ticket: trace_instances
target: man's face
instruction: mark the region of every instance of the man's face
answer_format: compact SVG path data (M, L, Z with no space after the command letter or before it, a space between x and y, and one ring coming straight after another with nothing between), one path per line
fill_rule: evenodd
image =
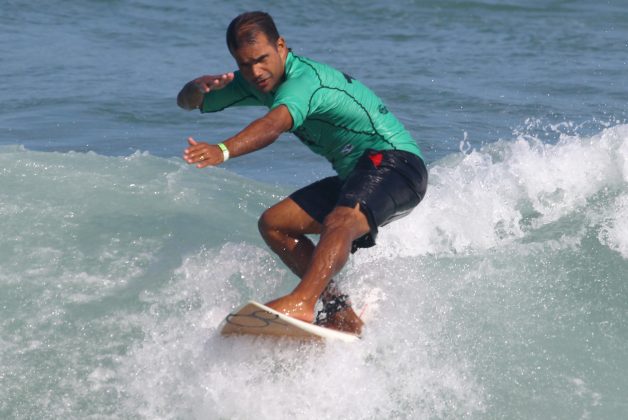
M270 92L280 84L284 74L285 62L287 55L287 49L284 39L280 37L275 44L269 42L265 34L259 33L255 38L256 42L251 44L247 43L242 44L238 50L232 52L243 77L260 91L266 93Z

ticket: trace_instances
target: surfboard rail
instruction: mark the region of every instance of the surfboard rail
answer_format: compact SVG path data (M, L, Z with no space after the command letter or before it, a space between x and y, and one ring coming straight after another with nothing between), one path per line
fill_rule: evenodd
M359 336L311 324L288 316L258 302L251 300L235 312L228 314L223 323L221 329L221 335L258 335L317 340L338 340L346 342L353 342L359 340Z

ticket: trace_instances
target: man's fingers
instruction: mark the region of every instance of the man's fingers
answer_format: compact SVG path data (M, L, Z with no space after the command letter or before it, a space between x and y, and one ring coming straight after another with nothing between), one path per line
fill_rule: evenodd
M213 86L213 81L215 80L215 76L202 76L194 80L197 86L198 86L199 90L205 93L208 93L211 89L212 84Z
M223 76L224 85L226 85L232 82L235 76L233 72L229 72L231 73L225 73Z
M196 165L197 168L204 168L211 165L212 164L208 161L203 161L205 162L201 162Z
M228 73L226 73L221 75L220 78L221 83L226 84L230 83L233 79L234 77L234 73L232 72Z
M183 155L183 159L189 164L195 164L199 168L204 168L208 166L220 164L222 161L222 151L217 146L209 144L205 142L197 142L191 137L188 138L189 147L186 148Z
M195 151L199 148L199 143L192 138L194 137L188 137L187 142L188 140L189 147L184 150L184 154L183 157L188 163L192 163L193 159L193 155Z
M207 84L208 88L206 92L206 93L212 90L217 90L222 88L223 86L223 82L218 78L212 80Z
M197 84L202 91L206 93L214 89L221 89L231 82L234 78L234 73L230 72L219 75L210 75L199 77L196 81Z

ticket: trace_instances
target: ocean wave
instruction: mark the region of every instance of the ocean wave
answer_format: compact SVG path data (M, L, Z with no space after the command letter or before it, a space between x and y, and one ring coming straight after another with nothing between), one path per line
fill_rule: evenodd
M521 240L561 220L583 213L591 220L597 217L602 210L610 220L622 220L622 205L607 208L606 204L619 200L628 194L628 125L616 125L592 136L562 135L556 144L549 144L528 135L521 135L510 141L499 141L468 152L450 156L431 165L428 192L424 201L407 219L382 229L379 252L390 256L472 252L484 250ZM604 236L611 249L622 248L620 235L608 234ZM611 223L613 231L618 223Z
M615 125L592 136L564 135L552 145L526 134L455 154L431 164L428 196L411 215L381 229L378 246L356 253L337 279L368 323L362 341L356 345L298 346L264 340L220 338L217 327L227 312L249 299L267 300L293 289L297 280L267 248L256 231L256 220L264 209L290 192L288 187L270 186L216 167L201 172L179 161L137 152L123 158L88 153L37 152L14 146L1 148L0 231L0 285L3 289L2 360L11 368L0 373L0 397L9 412L35 417L48 412L58 417L77 416L181 418L278 418L287 415L292 418L483 418L515 413L522 417L556 406L571 417L602 409L619 412L604 384L626 384L610 366L625 361L625 299L627 246L628 125ZM34 388L50 390L43 398L27 401L18 396Z

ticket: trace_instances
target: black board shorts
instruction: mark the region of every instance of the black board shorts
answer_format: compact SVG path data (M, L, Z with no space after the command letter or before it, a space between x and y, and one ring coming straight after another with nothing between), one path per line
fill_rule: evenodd
M291 194L290 198L315 220L323 225L325 217L336 207L340 206L354 208L359 202L361 211L366 215L370 228L370 232L354 241L352 253L358 249L374 246L379 227L408 214L424 197L427 187L428 174L426 166L420 157L409 152L395 150L377 151L369 149L361 156L353 170L344 181L337 176L325 178L307 186Z

